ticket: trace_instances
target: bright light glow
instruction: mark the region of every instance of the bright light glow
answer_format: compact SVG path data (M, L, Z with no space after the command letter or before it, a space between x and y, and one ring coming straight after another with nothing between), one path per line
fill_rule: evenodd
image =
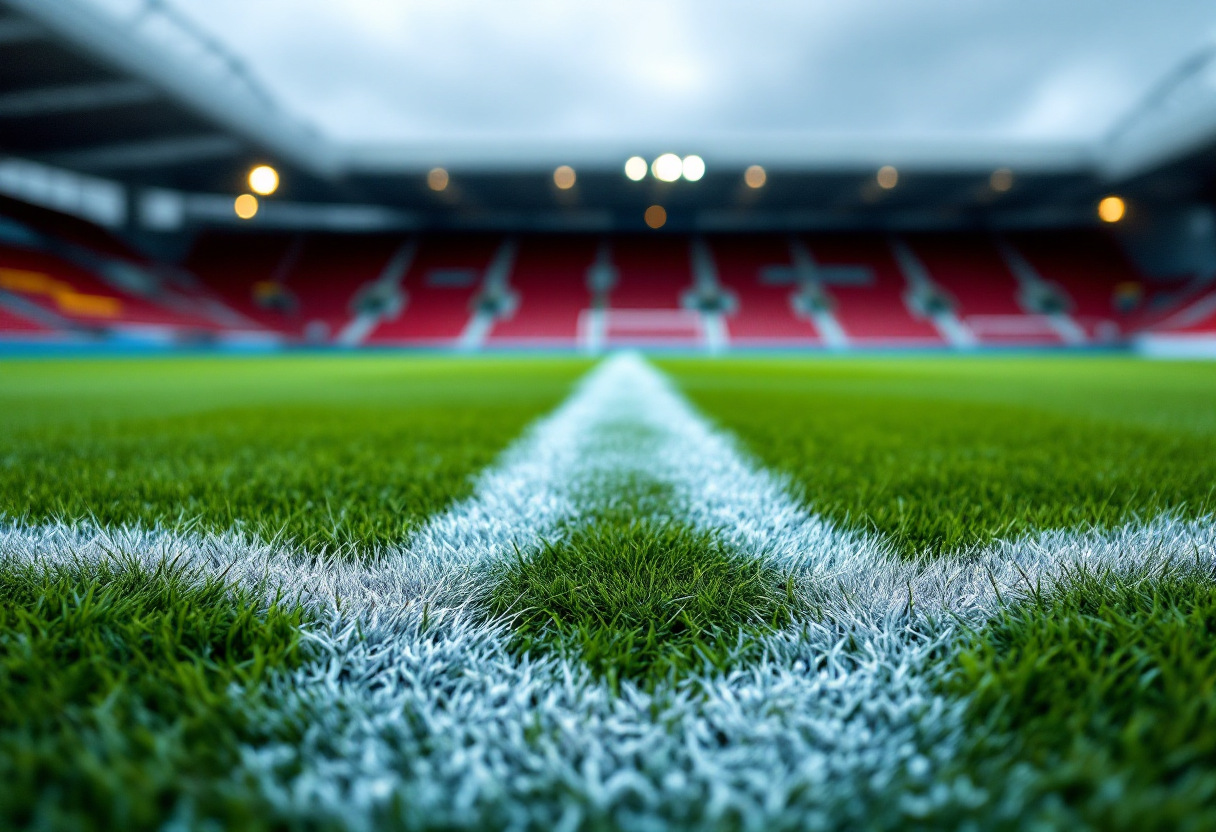
M1098 214L1101 220L1108 223L1114 223L1118 222L1125 216L1126 210L1126 205L1123 199L1117 196L1109 196L1101 200L1098 207Z
M238 217L243 220L247 220L253 218L257 213L259 209L259 204L257 198L251 194L242 194L235 199L234 208L235 212Z
M654 177L665 182L675 182L680 178L683 172L683 163L679 156L673 153L665 153L653 161L651 168Z
M667 218L667 214L664 208L659 205L652 205L645 211L644 218L645 222L650 228L655 229L661 228L666 222Z
M444 168L434 168L427 174L427 184L430 189L437 192L445 190L449 183L449 174Z
M752 165L746 169L744 176L744 180L748 187L758 189L764 186L767 180L767 175L765 169L759 165Z
M897 185L899 176L898 172L895 167L888 165L879 169L876 178L879 187L887 190L892 189Z
M642 157L634 156L627 160L625 164L625 175L632 181L640 181L645 178L648 168L646 161Z
M264 196L272 195L279 187L279 175L275 169L265 164L252 168L248 176L248 182L251 189L257 194Z
M990 185L993 191L1004 193L1008 191L1013 187L1014 177L1012 171L1007 168L1002 168L994 171L990 177Z
M682 173L684 178L689 181L695 182L700 180L705 175L705 164L702 158L696 155L689 155L684 158L682 162Z
M576 175L573 168L566 165L562 165L555 169L553 176L556 187L563 190L567 190L573 187L576 181Z

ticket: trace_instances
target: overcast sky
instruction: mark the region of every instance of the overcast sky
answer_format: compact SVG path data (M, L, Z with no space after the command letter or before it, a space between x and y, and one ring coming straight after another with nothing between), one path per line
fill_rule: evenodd
M336 139L364 142L506 137L559 139L650 138L672 135L854 135L874 138L976 136L1017 139L1084 140L1096 138L1181 59L1216 38L1216 3L1211 0L634 0L169 0L240 55L282 104ZM90 0L123 15L141 0Z

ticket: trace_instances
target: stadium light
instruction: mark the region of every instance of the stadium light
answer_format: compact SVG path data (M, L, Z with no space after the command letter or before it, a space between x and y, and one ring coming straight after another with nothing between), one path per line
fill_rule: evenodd
M682 162L682 174L685 179L692 182L698 181L704 176L706 168L703 159L696 155L689 155L684 158Z
M262 196L268 196L274 193L278 188L280 180L277 171L268 165L260 165L253 168L248 175L248 183L253 192Z
M449 175L447 171L440 166L431 170L427 176L427 184L430 189L437 192L443 191L448 187L449 181Z
M885 190L893 189L897 185L899 176L897 169L889 164L880 168L876 176L876 180L879 187Z
M652 164L651 170L655 178L665 182L676 182L683 173L683 163L679 156L673 153L665 153L656 158Z
M256 197L251 194L241 194L235 199L234 206L235 212L239 219L246 220L252 219L258 213L259 207L259 203Z
M767 175L765 169L759 165L752 165L747 168L744 174L744 180L748 187L754 189L758 189L764 186L767 180Z
M1101 220L1107 223L1117 223L1125 216L1126 210L1126 205L1123 199L1117 196L1111 195L1101 200L1098 206L1098 215Z
M994 171L990 177L990 186L993 191L1001 193L1009 191L1013 187L1014 177L1012 171L1007 168L1001 168Z
M644 216L644 220L649 227L653 229L661 228L666 222L667 218L667 214L664 208L659 205L653 205L646 209Z
M554 182L557 188L564 190L569 190L575 185L576 179L576 174L573 168L567 165L563 165L556 168L553 175Z
M648 168L647 162L642 157L634 156L627 160L624 168L626 177L636 182L645 178Z

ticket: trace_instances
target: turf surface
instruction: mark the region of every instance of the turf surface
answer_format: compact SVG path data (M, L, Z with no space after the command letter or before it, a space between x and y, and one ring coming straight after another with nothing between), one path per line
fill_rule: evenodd
M472 478L533 420L563 400L586 361L303 356L282 358L0 363L0 514L29 520L93 518L104 524L138 522L291 537L309 547L338 546L361 552L403 539L421 520L470 492ZM936 556L1039 529L1077 529L1170 512L1193 518L1211 513L1216 479L1216 367L1113 358L739 359L660 362L691 400L766 465L789 475L814 509L841 523L883 534L903 553ZM0 823L58 828L150 827L185 807L233 828L255 827L267 818L242 784L224 780L267 676L299 660L299 612L288 605L261 610L251 599L171 572L151 576L119 566L96 573L4 567L0 575ZM943 818L935 828L1209 829L1216 786L1216 607L1212 574L1181 573L1118 578L1078 574L1058 592L1010 605L985 626L967 634L938 681L941 690L966 703L970 728L963 775L1004 789L1005 804L982 803L974 817ZM610 680L654 681L709 667L728 668L746 660L746 637L806 616L780 575L660 516L664 491L634 482L542 550L494 566L486 582L486 614L512 620L515 651L570 651ZM630 441L626 425L611 441Z
M516 651L556 650L571 653L614 685L625 678L647 684L705 670L726 670L746 658L751 636L787 625L802 610L790 581L763 561L729 552L708 535L669 524L624 521L584 527L536 552L489 569L487 613L511 621Z
M973 742L966 764L969 774L980 786L1021 781L1027 785L1019 805L996 806L987 828L1023 828L1037 824L1050 828L1088 828L1112 830L1200 830L1216 828L1216 603L1216 577L1208 569L1117 575L1078 570L1055 591L1036 594L1029 603L1010 604L987 626L973 632L945 678L943 688L957 696L968 696Z
M706 414L733 433L765 464L790 475L815 510L840 523L886 535L902 552L936 554L1037 530L1106 526L1171 510L1189 518L1209 514L1216 506L1216 365L1165 363L1115 357L965 358L892 359L659 361Z
M239 526L265 538L284 536L309 547L370 547L399 541L423 519L471 491L471 481L528 423L560 402L587 365L579 360L436 359L369 356L57 361L39 360L0 363L0 515L31 520L95 518L100 524L157 523L220 531Z
M267 828L256 793L228 779L259 706L261 684L271 675L301 661L301 611L288 603L263 603L216 580L197 579L168 564L152 572L119 561L87 569L0 563L0 827L11 829L158 829L172 813L186 829L208 822L224 827Z

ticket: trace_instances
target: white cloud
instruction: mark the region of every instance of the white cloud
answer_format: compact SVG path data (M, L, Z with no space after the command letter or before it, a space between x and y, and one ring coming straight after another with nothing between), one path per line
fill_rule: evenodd
M1096 137L1171 67L1213 35L1216 13L1209 0L1132 0L1115 4L1093 0L993 0L984 3L953 0L803 0L197 0L170 0L242 56L283 103L337 139L364 141L458 137L643 138L695 134L993 135L1025 138L1080 139ZM117 9L128 0L92 0Z

